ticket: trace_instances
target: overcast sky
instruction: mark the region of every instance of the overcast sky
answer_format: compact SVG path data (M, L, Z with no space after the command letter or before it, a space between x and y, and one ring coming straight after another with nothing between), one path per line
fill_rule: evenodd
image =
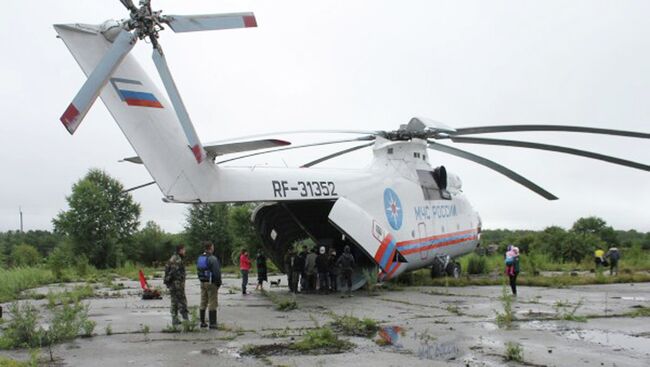
M650 132L650 2L646 1L319 1L188 1L154 0L153 7L167 14L189 14L254 11L260 28L184 34L163 31L161 38L171 68L198 133L204 142L264 132L323 128L394 129L415 115L426 116L455 127L495 124L539 123L583 125ZM0 17L1 44L0 129L0 231L19 228L18 206L23 208L26 229L51 229L51 219L65 207L73 183L93 167L102 168L129 187L152 180L143 166L117 162L134 152L101 102L96 103L73 138L57 120L85 80L82 72L50 25L57 23L99 23L109 18L124 18L127 13L118 1L5 1ZM552 203L482 166L434 152L429 155L432 165L443 164L462 178L466 194L482 216L485 228L541 229L552 224L568 227L580 216L598 215L616 228L650 231L650 173L557 153L511 148L456 144L456 146L505 164L561 198ZM510 133L491 136L570 146L650 164L650 140L569 133ZM134 192L134 199L143 205L142 222L153 219L170 232L182 231L186 206L162 203L160 190L153 186ZM242 160L238 164L296 165L343 147L330 147L288 152ZM370 149L328 162L327 166L363 166L371 160ZM140 42L133 51L145 68L154 74L150 46ZM319 139L315 137L278 136L299 143Z

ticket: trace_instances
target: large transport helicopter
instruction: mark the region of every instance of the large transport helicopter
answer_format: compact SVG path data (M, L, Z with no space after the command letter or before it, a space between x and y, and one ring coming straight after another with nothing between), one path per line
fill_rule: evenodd
M559 146L529 142L471 137L482 133L534 131L564 131L613 135L649 139L648 133L575 126L547 125L513 125L455 128L424 118L414 118L394 131L363 131L315 130L309 132L348 133L355 137L295 146L284 140L266 138L271 134L252 136L203 145L197 135L170 72L157 33L167 26L176 32L184 32L257 27L256 17L251 13L177 16L151 10L150 0L142 0L136 7L131 0L120 0L129 11L129 17L120 21L108 21L100 25L73 24L53 26L88 78L60 119L72 135L97 97L101 98L138 155L124 160L144 164L164 196L163 200L170 203L253 202L263 203L256 208L252 219L272 260L283 269L283 257L295 242L307 238L341 252L349 244L357 261L353 285L355 289L362 286L369 271L383 281L393 279L401 273L427 267L435 274L459 275L461 269L455 258L473 251L480 243L481 218L463 193L460 178L442 166L432 167L429 161L431 151L455 155L494 170L549 200L557 197L513 171L491 160L439 142L445 140L462 143L520 147L567 153L648 171L650 166L597 153ZM275 151L351 142L359 144L293 168L223 166L223 162ZM314 166L329 159L363 148L372 148L373 162L364 169L351 170L323 169ZM153 47L153 60L170 100L158 89L130 52L137 41L147 39ZM241 153L233 158L227 156L234 153Z

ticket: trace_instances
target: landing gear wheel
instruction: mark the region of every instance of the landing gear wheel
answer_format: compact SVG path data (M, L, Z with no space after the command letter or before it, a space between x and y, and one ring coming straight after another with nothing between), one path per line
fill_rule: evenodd
M461 274L461 268L460 264L455 262L452 262L447 265L446 270L447 275L453 278L459 278Z
M445 272L445 268L444 270L443 265L439 260L438 262L437 260L433 262L431 269L431 278L434 278L442 276Z

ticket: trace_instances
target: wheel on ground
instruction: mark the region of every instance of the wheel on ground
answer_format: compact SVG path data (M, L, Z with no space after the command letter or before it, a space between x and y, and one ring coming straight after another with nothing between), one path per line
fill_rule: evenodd
M444 270L443 265L441 262L437 260L433 262L431 269L431 278L434 278L442 276L445 272L445 268Z
M446 271L447 275L453 278L459 278L461 274L461 268L460 264L455 262L452 262L447 265Z

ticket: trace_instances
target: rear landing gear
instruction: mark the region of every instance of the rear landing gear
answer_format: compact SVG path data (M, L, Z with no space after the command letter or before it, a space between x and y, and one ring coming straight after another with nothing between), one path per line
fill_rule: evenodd
M440 277L444 275L454 278L459 278L461 274L461 268L460 264L452 260L447 254L443 256L437 256L434 261L431 268L431 278Z
M446 272L449 277L455 278L459 278L461 274L461 265L456 262L452 262L448 264L446 268Z

